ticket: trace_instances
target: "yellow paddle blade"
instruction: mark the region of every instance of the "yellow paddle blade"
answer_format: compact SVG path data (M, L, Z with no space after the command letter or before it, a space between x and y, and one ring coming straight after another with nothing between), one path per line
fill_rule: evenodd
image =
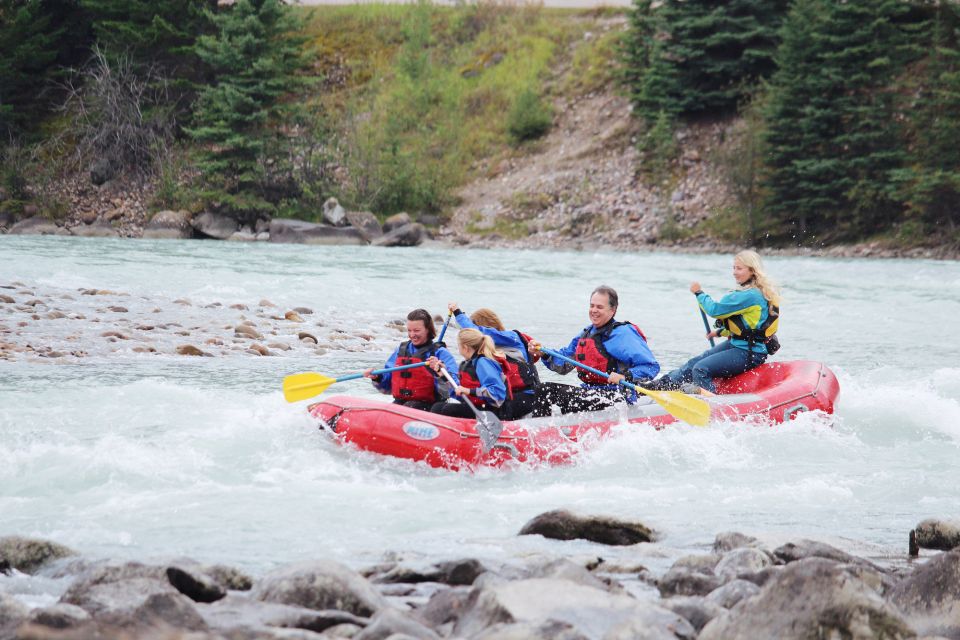
M313 397L320 394L336 380L332 378L316 373L311 372L303 373L286 376L283 381L283 389L284 397L287 402L295 402Z
M680 420L694 426L706 426L710 418L710 407L708 403L700 399L675 391L664 391L648 390L635 385L636 391L650 397L670 414Z

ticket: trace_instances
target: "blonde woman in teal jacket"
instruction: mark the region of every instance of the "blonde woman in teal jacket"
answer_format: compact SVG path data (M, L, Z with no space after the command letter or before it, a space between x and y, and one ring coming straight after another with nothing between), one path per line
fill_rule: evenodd
M711 392L716 390L712 379L731 377L747 371L764 363L770 354L780 347L775 335L778 327L780 295L776 286L765 273L760 257L756 252L747 250L739 253L734 258L733 275L739 287L717 301L702 291L699 282L692 282L690 287L703 311L717 320L718 329L707 334L708 338L725 336L727 340L691 359L681 367L668 373L652 384L659 389L678 388L687 382Z

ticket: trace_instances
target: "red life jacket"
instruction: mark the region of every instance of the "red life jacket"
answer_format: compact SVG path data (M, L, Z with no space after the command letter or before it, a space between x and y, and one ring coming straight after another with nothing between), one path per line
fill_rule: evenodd
M425 402L435 402L441 399L437 391L434 377L425 366L406 370L393 372L391 379L391 393L394 398L401 401L415 400ZM410 341L405 341L400 345L396 361L396 366L425 362L431 356L436 355L437 345L431 341L421 347L415 349L414 354L406 355Z
M528 361L524 354L520 354L518 350L514 349L506 353L504 360L500 362L511 396L528 389L534 389L540 385L540 380L534 364L535 360ZM522 343L527 356L529 356L529 343L533 338L517 330L513 330Z
M605 341L609 339L614 329L620 326L631 325L646 342L646 337L636 325L628 321L620 322L611 321L604 327L591 335L591 328L585 329L578 342L574 357L577 361L593 368L610 373L614 372L626 375L629 371L629 365L618 360L609 354L604 345ZM582 369L578 367L577 372L580 379L587 384L597 385L610 384L608 379Z
M476 368L477 361L481 356L476 353L473 357L460 363L459 368L460 385L468 389L476 389L481 387ZM472 395L466 397L475 405L481 408L485 407L487 403L487 399ZM505 360L501 358L492 359L501 367L501 378L504 379L503 369ZM509 384L504 384L507 388L507 399L512 399L513 395Z
M523 345L526 351L528 356L530 355L529 348L529 343L534 340L532 337L518 330L512 330L517 334ZM529 363L532 365L539 361L541 357L539 353L535 356L531 356Z

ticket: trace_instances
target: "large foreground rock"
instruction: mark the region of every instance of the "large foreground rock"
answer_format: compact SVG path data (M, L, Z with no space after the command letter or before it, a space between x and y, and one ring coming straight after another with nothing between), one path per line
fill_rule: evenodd
M713 619L702 630L698 640L754 640L758 638L775 638L779 640L808 640L816 638L831 638L855 640L897 640L915 637L915 633L901 617L898 611L857 575L859 569L821 558L809 558L791 563L769 580L757 595L743 601L728 613Z
M387 605L385 598L364 578L344 565L331 560L320 560L307 563L293 565L273 571L257 581L251 593L252 597L267 602L274 602L321 610L334 609L368 618Z
M473 605L458 621L454 629L454 637L472 637L497 624L511 625L516 623L538 625L550 622L562 623L586 638L603 638L607 640L691 640L697 636L692 624L673 612L648 602L642 602L628 596L611 594L595 588L557 579L529 579L495 584L476 589L472 595Z
M960 639L960 550L955 550L932 558L912 575L895 585L887 594L891 601L900 607L915 630L926 635L937 635L952 639Z
M297 220L287 219L273 219L269 225L270 241L276 243L292 243L330 245L363 245L367 243L360 231L352 227L343 228Z
M193 238L194 230L191 224L192 215L189 211L183 210L178 211L164 210L155 214L145 228L142 237L146 239L184 239Z
M653 531L641 523L600 516L578 516L566 510L555 510L538 515L524 525L519 534L526 535L538 534L548 538L563 540L582 539L609 545L631 545L643 542L651 542L654 538Z

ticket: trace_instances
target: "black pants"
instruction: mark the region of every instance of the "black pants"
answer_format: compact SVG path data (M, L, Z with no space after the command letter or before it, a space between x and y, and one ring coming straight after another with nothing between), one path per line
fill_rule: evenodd
M453 417L470 418L474 418L475 414L465 403L458 400L436 402L430 409L431 412ZM481 407L477 407L478 410L491 412L498 417L500 417L502 407L496 407L490 404L485 404Z
M536 394L517 392L513 399L508 399L501 405L499 416L505 420L516 420L534 412L536 408Z
M586 388L558 383L547 382L542 384L537 388L536 400L535 417L551 416L554 407L558 408L561 414L602 410L621 402L626 402L630 392L623 388L609 389Z
M396 404L424 411L430 411L434 403L433 402L414 400L405 400L395 399L393 403Z

